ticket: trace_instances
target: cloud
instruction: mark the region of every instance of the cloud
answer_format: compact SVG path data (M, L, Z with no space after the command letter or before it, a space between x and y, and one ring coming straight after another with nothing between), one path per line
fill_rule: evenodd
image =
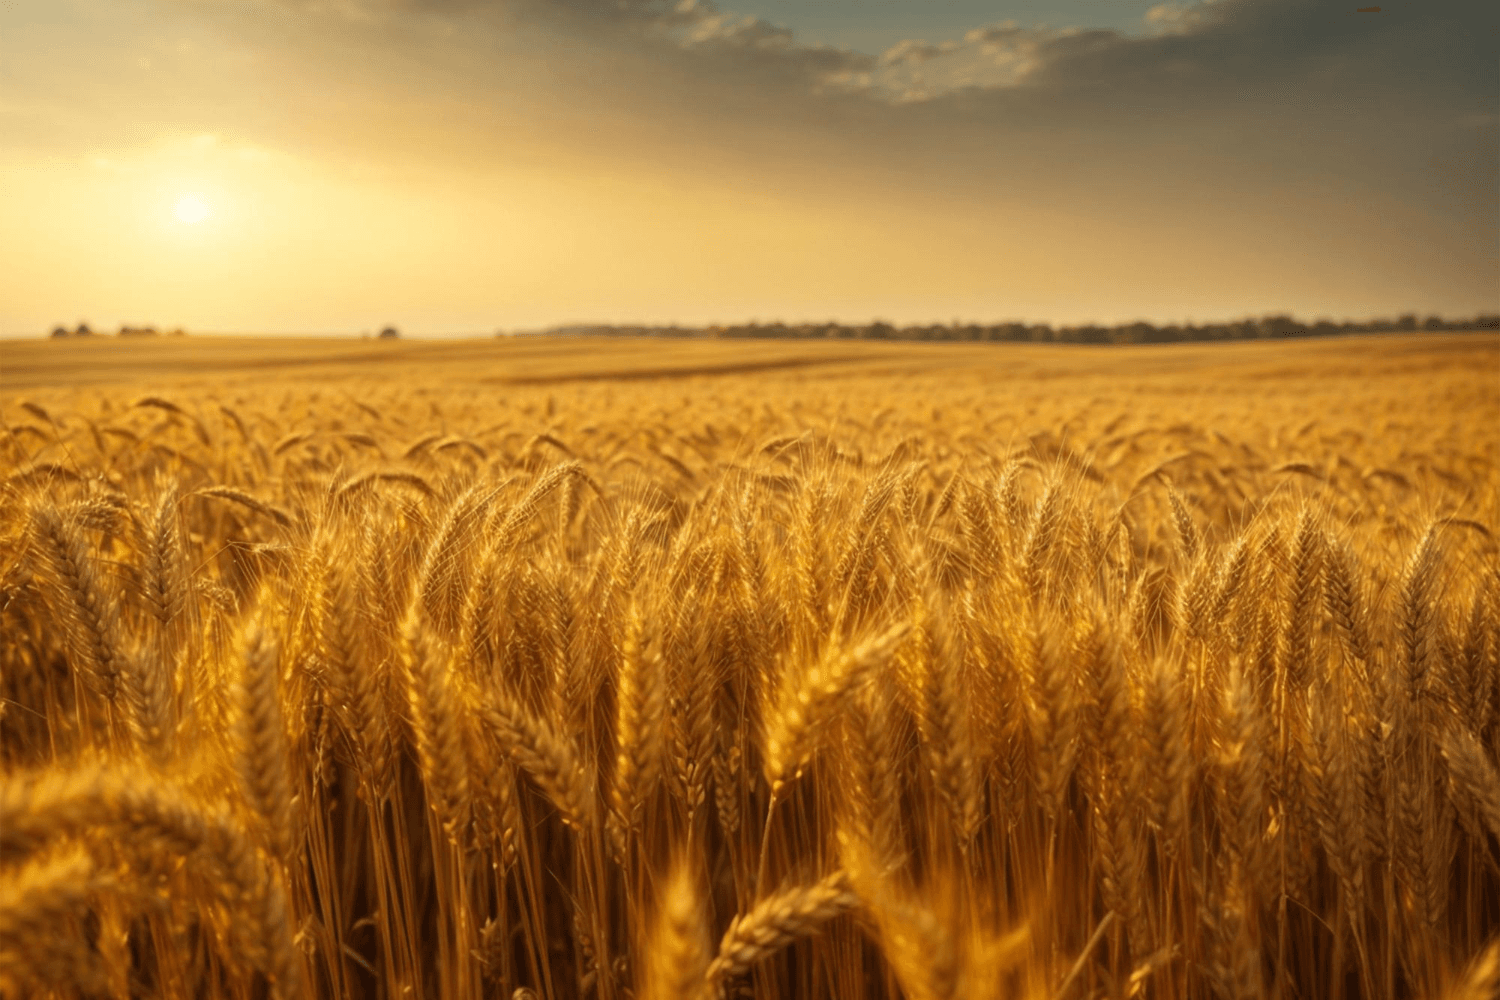
M1492 6L1473 0L1438 0L1402 13L1360 14L1348 8L1305 0L1220 0L1184 6L1157 6L1147 17L1157 33L1143 38L1105 37L1103 33L1085 33L1052 41L1043 51L1043 66L1032 82L1061 89L1118 90L1152 94L1165 99L1211 98L1246 89L1267 93L1287 81L1309 87L1309 98L1320 92L1364 90L1386 94L1405 88L1421 93L1466 91L1495 96L1492 44L1484 40L1500 23Z
M1371 189L1432 200L1447 216L1456 214L1452 197L1438 195L1451 168L1430 168L1433 156L1477 170L1474 151L1496 136L1499 103L1490 44L1500 10L1478 0L1436 0L1398 13L1364 14L1313 0L1209 0L1152 7L1138 33L996 23L977 26L954 39L908 39L878 54L801 43L794 31L704 0L274 0L288 11L320 3L324 12L361 18L391 51L375 78L368 57L348 55L341 80L374 82L361 110L407 131L411 154L491 156L501 141L511 157L522 144L570 146L581 160L623 169L626 158L719 175L726 170L779 170L787 177L808 177L808 163L858 163L864 177L883 176L895 189L921 180L982 186L1004 175L1020 190L1045 174L1052 190L1115 191L1115 174L1155 173L1164 187L1212 169L1270 192L1301 179L1358 178ZM1492 197L1473 204L1471 215L1493 229ZM309 42L303 62L323 73L328 64ZM339 29L325 18L319 32L334 38ZM418 25L446 25L447 31L412 31Z
M507 24L540 23L655 52L665 63L673 61L673 51L699 60L689 69L710 77L750 73L797 84L809 95L858 95L890 105L920 104L956 97L970 105L988 93L1010 107L1014 91L1025 89L1027 101L1045 103L1059 96L1101 99L1108 107L1145 99L1158 107L1201 107L1219 99L1301 82L1316 92L1402 91L1495 98L1492 40L1500 20L1493 5L1479 0L1434 0L1405 10L1368 14L1314 0L1212 0L1161 3L1147 11L1140 34L998 23L976 27L958 39L903 41L877 56L848 49L802 44L792 29L725 9L710 0L280 0L368 19L409 16L481 18Z
M1145 20L1158 34L1182 34L1187 33L1209 21L1213 12L1213 0L1195 3L1161 3L1150 8L1145 16Z
M902 41L882 54L866 88L871 97L899 104L933 99L949 93L1012 87L1020 84L1040 66L1041 54L1050 40L1068 33L1044 28L1020 28L1013 20L974 28L961 38L935 43L917 40Z

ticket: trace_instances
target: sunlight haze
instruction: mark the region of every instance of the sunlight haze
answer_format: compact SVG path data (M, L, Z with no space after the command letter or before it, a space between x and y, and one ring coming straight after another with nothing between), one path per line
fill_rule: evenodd
M141 321L223 332L359 332L391 321L418 333L485 332L577 321L708 323L759 320L1199 321L1282 309L1311 317L1493 310L1497 300L1495 12L1483 3L1402 4L1372 15L1326 4L1232 0L1174 6L1125 2L724 4L518 0L504 3L22 0L0 9L0 227L0 334L33 335L56 323Z

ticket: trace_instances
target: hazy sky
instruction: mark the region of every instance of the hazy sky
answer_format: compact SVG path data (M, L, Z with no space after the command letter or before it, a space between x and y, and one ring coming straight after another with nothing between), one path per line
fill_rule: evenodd
M724 5L656 0L0 0L0 334L38 333L57 323L184 325L197 330L342 332L395 323L412 332L492 331L576 321L851 320L1209 320L1286 310L1308 318L1500 309L1500 10L1493 2L1396 2L1365 14L1349 3L1252 0L1156 5L1126 0L725 0Z

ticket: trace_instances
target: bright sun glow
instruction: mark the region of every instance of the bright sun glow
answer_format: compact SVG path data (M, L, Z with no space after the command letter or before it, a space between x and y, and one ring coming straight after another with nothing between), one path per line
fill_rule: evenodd
M198 197L194 195L185 195L175 204L174 215L179 221L191 225L204 221L210 214L208 206Z

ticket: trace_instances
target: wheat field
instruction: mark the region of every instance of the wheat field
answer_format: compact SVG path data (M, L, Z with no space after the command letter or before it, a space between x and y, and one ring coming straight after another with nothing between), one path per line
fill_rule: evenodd
M1500 988L1500 337L1473 334L1138 348L588 341L375 345L229 341L7 345L0 376L0 993L6 997L710 1000L714 998L1495 998Z

